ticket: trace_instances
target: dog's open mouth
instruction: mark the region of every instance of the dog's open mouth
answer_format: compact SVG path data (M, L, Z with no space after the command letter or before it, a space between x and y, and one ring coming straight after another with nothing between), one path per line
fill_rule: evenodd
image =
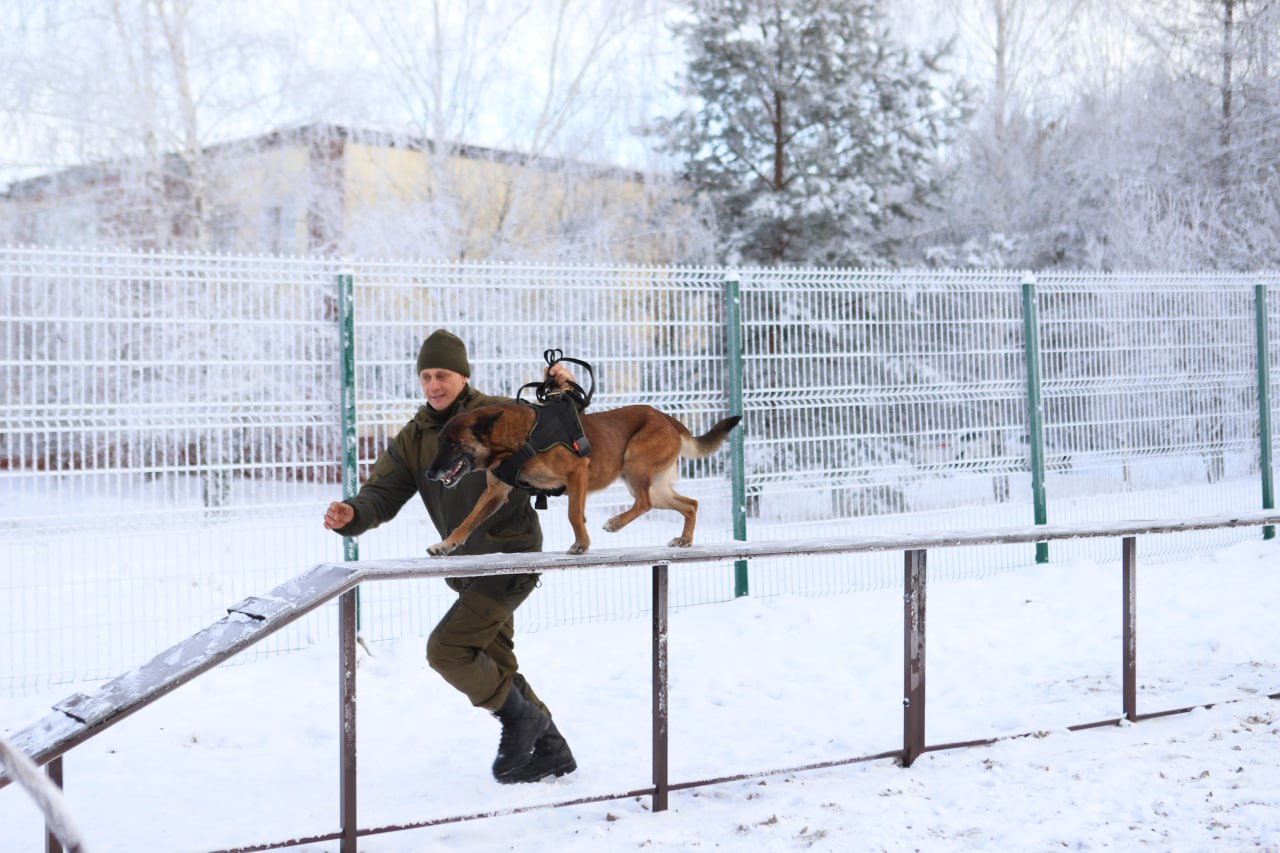
M470 470L470 462L467 458L463 457L456 462L454 466L440 477L440 480L446 488L451 488Z

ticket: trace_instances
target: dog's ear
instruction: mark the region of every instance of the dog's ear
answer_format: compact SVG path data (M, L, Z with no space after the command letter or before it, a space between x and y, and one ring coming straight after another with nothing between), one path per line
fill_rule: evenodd
M486 442L492 434L496 424L501 417L501 413L486 414L476 417L472 425L472 432L481 442Z

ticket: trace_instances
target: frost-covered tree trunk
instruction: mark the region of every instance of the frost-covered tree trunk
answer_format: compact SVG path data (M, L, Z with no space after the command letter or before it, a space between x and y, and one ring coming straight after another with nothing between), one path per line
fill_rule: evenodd
M970 46L971 60L985 85L984 105L975 117L972 138L978 160L970 166L985 171L989 188L989 213L992 226L998 231L1012 231L1016 208L1028 188L1027 159L1034 151L1025 129L1031 122L1037 99L1047 94L1045 88L1059 66L1058 47L1066 41L1073 18L1080 12L1081 0L1066 3L1047 0L985 0L979 3L947 0L958 29Z
M1157 82L1175 96L1183 109L1159 130L1167 139L1168 156L1149 172L1136 213L1150 234L1181 245L1187 268L1257 269L1280 262L1274 235L1280 227L1280 141L1273 129L1280 123L1280 4L1272 0L1165 0L1145 6L1144 34L1161 60ZM1150 114L1143 103L1138 116ZM1153 255L1167 254L1153 247Z
M209 249L211 204L209 196L207 139L202 136L188 47L194 0L112 0L113 37L132 75L125 96L135 100L148 117L139 129L144 134L143 147L146 153L130 180L143 194L137 203L154 211L146 217L154 223L154 246Z
M942 0L937 7L956 32L958 60L972 77L979 106L961 136L951 193L941 215L935 216L921 247L925 257L938 266L1001 266L1022 262L1017 256L1034 227L1033 209L1045 192L1041 183L1049 170L1059 166L1053 153L1052 130L1060 119L1059 109L1073 96L1071 80L1079 77L1079 68L1072 70L1082 17L1091 10L1089 0L981 0Z

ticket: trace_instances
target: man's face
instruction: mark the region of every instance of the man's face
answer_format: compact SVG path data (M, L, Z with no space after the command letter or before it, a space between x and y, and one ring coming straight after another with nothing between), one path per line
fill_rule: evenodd
M443 411L451 406L468 382L466 377L454 371L442 368L427 368L420 372L419 377L423 393L429 405L436 411Z

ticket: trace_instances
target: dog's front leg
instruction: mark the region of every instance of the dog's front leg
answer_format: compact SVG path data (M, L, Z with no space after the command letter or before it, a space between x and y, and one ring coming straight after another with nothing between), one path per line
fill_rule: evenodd
M468 516L442 541L428 547L428 553L433 556L443 556L451 553L463 544L478 525L482 523L507 501L512 487L498 480L491 474L486 472L487 487Z
M590 544L585 521L585 505L588 483L587 461L583 460L566 476L566 490L569 500L568 517L576 539L567 553L575 555L586 553Z

